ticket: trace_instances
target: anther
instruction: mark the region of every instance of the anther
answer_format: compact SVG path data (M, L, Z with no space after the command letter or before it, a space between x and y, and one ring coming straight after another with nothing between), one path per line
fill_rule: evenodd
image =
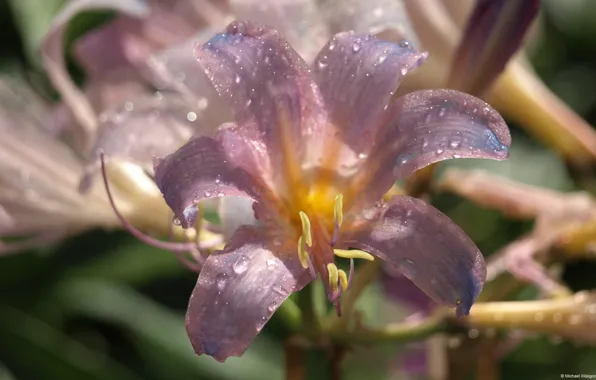
M332 263L330 263L326 265L328 270L329 276L329 284L331 288L331 289L334 294L338 292L339 285L338 284L339 277L339 273L338 269L336 265Z
M370 261L374 261L374 256L364 251L360 250L350 250L334 249L334 253L338 256L343 258L356 259L362 259Z
M339 280L344 293L345 292L348 290L349 286L348 277L345 271L340 269L338 271Z
M300 262L303 268L305 269L309 268L309 258L303 236L301 236L298 241L298 254Z
M307 215L302 211L300 211L299 214L301 221L302 225L302 229L304 240L304 241L308 247L312 246L312 242L311 227L310 221Z

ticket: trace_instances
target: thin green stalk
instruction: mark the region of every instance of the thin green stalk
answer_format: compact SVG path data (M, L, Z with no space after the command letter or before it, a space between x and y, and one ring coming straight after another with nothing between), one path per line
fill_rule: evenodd
M275 315L283 320L285 325L290 329L295 332L299 330L301 326L302 322L302 312L298 305L291 299L289 298L280 305L275 314Z

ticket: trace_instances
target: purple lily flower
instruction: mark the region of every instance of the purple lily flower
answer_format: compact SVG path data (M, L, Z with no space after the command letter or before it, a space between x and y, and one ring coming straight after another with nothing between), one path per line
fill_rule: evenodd
M511 140L505 121L488 104L472 96L452 90L423 90L395 99L394 92L408 72L421 65L428 55L400 44L383 41L374 36L349 32L336 34L321 51L310 68L277 31L251 22L233 22L220 34L196 48L196 57L221 97L228 101L237 122L222 124L212 137L197 135L172 154L155 162L155 180L165 199L185 229L194 226L200 200L217 197L242 196L254 200L253 209L260 226L240 226L223 250L208 255L190 300L186 319L187 331L196 353L209 355L220 361L242 354L282 302L317 277L323 279L329 299L337 305L339 296L349 288L350 276L336 266L336 257L373 260L375 256L394 266L436 302L456 309L458 315L467 315L487 276L483 256L468 236L446 216L421 200L401 195L387 203L379 202L395 181L434 162L461 157L505 160Z

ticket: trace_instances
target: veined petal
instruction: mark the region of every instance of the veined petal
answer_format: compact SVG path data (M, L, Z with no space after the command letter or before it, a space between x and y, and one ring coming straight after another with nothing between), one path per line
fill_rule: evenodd
M383 41L371 35L360 35L349 31L335 35L318 55L313 66L314 75L322 95L331 120L338 129L345 142L357 153L368 153L373 146L377 133L390 116L388 105L404 76L411 70L422 64L427 55L396 43Z
M296 169L298 162L304 151L303 135L311 134L319 126L324 124L317 120L322 110L319 94L309 74L309 68L277 31L249 22L232 22L224 33L217 35L204 45L197 47L196 52L197 59L221 96L230 102L238 125L243 128L256 128L266 146L277 174L289 175Z
M87 135L97 128L96 116L90 103L72 81L67 71L64 58L64 33L70 20L76 15L84 11L107 9L115 10L133 17L147 17L149 10L145 3L139 0L73 0L65 6L55 20L50 30L41 45L41 55L44 65L53 84L63 97L63 101L70 107L76 119Z
M190 105L177 95L159 93L155 95L149 95L136 98L126 102L103 113L100 117L100 130L94 148L94 153L86 169L87 175L83 180L83 188L87 188L91 183L91 178L99 168L99 163L96 153L101 150L109 157L125 159L139 165L148 171L152 171L153 157L162 157L174 151L192 136L194 131L202 129L197 125L202 125L201 115L191 111Z
M322 12L327 18L333 34L350 30L357 33L370 34L375 34L383 39L397 43L403 41L407 41L414 46L418 47L419 42L416 33L412 27L407 14L403 0L370 0L366 1L356 0L326 0L322 6Z
M207 354L222 362L228 357L242 355L282 302L293 292L301 290L311 279L310 274L301 265L295 252L279 252L263 230L252 227L242 227L223 251L211 253L200 273L197 284L191 296L186 318L187 331L196 354Z
M326 24L322 18L316 0L229 0L232 11L237 19L250 20L270 27L279 31L306 62L312 62L317 53L327 40L329 35Z
M220 24L205 29L183 42L171 46L152 55L147 61L142 73L158 90L165 90L177 92L188 102L193 106L193 111L202 115L205 122L205 128L212 132L222 123L232 121L233 117L226 102L220 97L205 74L197 69L197 62L193 52L197 42L205 42L226 25L223 19Z
M197 215L196 203L202 199L227 196L238 196L258 198L263 190L258 178L252 177L249 173L230 162L221 143L215 139L204 136L195 136L178 150L164 158L157 160L154 167L156 184L163 194L165 200L185 228L194 225Z
M445 215L435 208L421 200L404 196L398 196L393 198L381 213L378 220L367 230L357 232L344 243L349 246L365 250L393 265L437 303L448 306L457 307L458 315L467 314L482 289L486 276L486 268L482 254L468 236Z
M520 46L527 30L538 12L540 4L539 0L514 1L498 0L477 0L454 58L452 64L448 87L457 89L480 97L484 94L496 78L504 69L508 61Z

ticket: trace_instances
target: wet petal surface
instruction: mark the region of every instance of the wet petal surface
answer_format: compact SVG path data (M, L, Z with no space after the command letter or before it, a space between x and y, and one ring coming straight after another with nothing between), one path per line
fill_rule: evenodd
M203 267L190 300L186 320L187 331L196 354L207 354L222 362L228 357L242 355L279 306L290 294L303 288L311 279L306 270L302 268L295 252L276 252L276 248L261 230L250 227L244 227L236 233L229 245L223 250L211 254Z
M381 212L378 220L367 230L357 233L346 240L345 245L367 251L379 257L395 267L437 303L456 308L459 315L467 314L482 289L486 276L486 268L482 254L467 235L445 215L433 207L418 199L404 196L399 196L392 199Z
M410 71L423 63L428 53L419 52L395 43L383 41L373 36L348 32L335 35L318 55L313 66L313 72L322 95L331 120L340 132L342 138L356 153L368 153L373 146L378 131L391 115L387 106L405 75Z
M277 31L249 22L232 22L224 33L216 35L210 41L196 49L197 58L220 95L230 103L239 127L256 129L267 147L272 164L278 173L285 174L296 168L297 163L304 150L303 135L312 134L314 129L325 124L318 121L319 113L322 109L318 92L311 79L308 67Z
M155 167L155 181L164 196L165 200L180 221L183 227L190 227L196 222L197 210L196 203L202 199L229 196L239 196L255 198L259 198L259 194L263 191L258 178L252 177L249 173L230 162L220 142L212 138L201 136L196 136L175 152L163 159L156 160Z

